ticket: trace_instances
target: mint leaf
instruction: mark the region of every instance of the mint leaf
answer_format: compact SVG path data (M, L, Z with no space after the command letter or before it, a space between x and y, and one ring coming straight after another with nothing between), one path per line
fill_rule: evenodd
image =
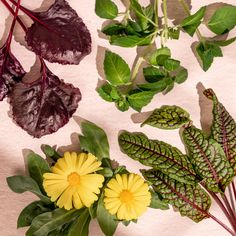
M227 46L234 42L235 42L236 38L236 37L231 38L226 40L216 40L218 41L214 40L212 42L217 45L222 47Z
M165 60L163 66L164 64L165 69L169 71L173 71L179 68L180 66L180 61L173 59L170 58L170 59Z
M132 47L148 45L151 43L152 38L150 37L141 37L134 35L122 36L118 36L112 35L110 38L110 43L113 45L115 45L123 47Z
M117 17L118 15L118 9L116 5L113 1L109 0L96 0L95 7L95 11L98 16L102 18L109 19L113 19Z
M156 82L143 84L139 84L137 85L140 89L144 90L148 90L152 91L156 93L161 92L166 89L167 85L165 79L162 79Z
M103 33L109 36L114 35L119 35L123 33L125 29L125 26L119 23L112 23L108 25L103 28L102 31Z
M115 86L129 84L130 80L130 76L131 74L130 69L128 65L118 54L110 52L111 51L106 51L103 65L104 67L104 71L106 78L111 84Z
M208 23L208 28L209 26L210 30L219 35L222 34L226 33L232 29L236 26L236 6L224 6L216 10L216 11Z
M146 81L150 83L157 82L161 80L162 79L167 76L167 75L166 71L162 70L162 69L151 66L149 67L147 67L143 69L143 74L145 78Z
M171 53L170 49L166 47L162 47L162 48L155 50L149 58L150 63L153 65L159 65L163 66L164 63L169 57L170 59Z
M205 13L206 7L202 7L194 14L184 19L181 24L182 28L191 36L193 36L196 30L201 23L202 18L203 18Z
M97 91L101 98L103 98L105 101L112 102L113 100L111 96L112 86L110 84L106 83L105 84L98 88L97 87Z
M175 82L179 84L183 83L188 77L188 73L187 69L183 68L179 69L181 70L178 70L175 76Z

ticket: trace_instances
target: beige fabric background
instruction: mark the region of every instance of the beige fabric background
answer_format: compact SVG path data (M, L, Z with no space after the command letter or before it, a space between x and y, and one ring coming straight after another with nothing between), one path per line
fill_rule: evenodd
M71 5L84 20L91 32L93 42L92 53L83 60L79 66L63 66L56 64L46 63L52 71L67 82L72 83L81 89L83 99L75 115L91 121L104 128L109 138L111 151L111 157L127 167L131 171L137 172L141 165L130 159L119 150L117 135L120 130L137 131L143 132L151 138L160 139L173 144L182 150L184 150L177 131L163 131L146 126L142 128L135 121L144 118L131 110L124 113L118 111L113 104L104 102L95 91L99 77L97 69L102 63L101 55L103 50L100 46L109 48L115 52L119 52L131 65L135 57L135 49L123 49L115 46L111 47L106 40L98 37L98 32L103 22L94 13L94 1L70 0ZM9 105L6 100L0 104L0 187L0 236L23 236L25 231L16 229L16 221L21 210L35 198L32 194L28 193L20 195L11 192L6 185L6 176L25 173L25 167L23 154L25 149L31 149L41 154L40 145L45 144L64 146L70 146L71 150L75 148L78 142L75 132L79 133L80 129L75 119L71 119L69 123L55 134L38 139L34 139L14 124L9 117ZM206 73L202 71L191 51L190 45L195 41L196 37L191 38L186 34L181 34L181 41L169 41L167 45L172 49L173 57L180 60L189 71L189 79L183 84L175 87L173 91L165 96L159 94L153 99L152 103L143 109L144 113L164 104L175 104L183 107L189 111L196 126L200 127L200 113L198 92L196 87L199 82L203 83L206 88L213 87L219 98L230 112L232 116L236 118L236 95L235 78L236 68L235 64L236 56L236 44L223 48L224 58L216 58L210 70ZM143 235L176 236L193 236L197 235L206 236L224 236L228 235L223 229L211 220L206 220L198 224L194 223L186 217L182 217L172 210L164 211L149 209L139 220L138 224L132 224L128 227L120 225L116 232L116 236L139 236ZM28 71L35 60L35 55L14 41L11 48ZM11 18L0 1L0 35L2 35L6 24L10 26ZM42 0L32 1L22 0L22 4L31 9L40 8ZM211 0L196 1L192 0L193 12L203 5L215 2ZM92 222L90 232L91 236L98 236L102 234L96 222ZM23 33L17 26L15 40L22 41ZM223 217L217 207L213 204L212 213L223 219ZM205 117L202 123L207 124L209 109L201 110ZM206 28L202 27L203 34L207 36L212 35ZM236 0L225 0L226 3L236 4ZM52 0L44 0L44 7ZM177 0L171 0L168 2L172 5ZM236 35L235 29L230 36ZM60 148L64 151L69 148Z

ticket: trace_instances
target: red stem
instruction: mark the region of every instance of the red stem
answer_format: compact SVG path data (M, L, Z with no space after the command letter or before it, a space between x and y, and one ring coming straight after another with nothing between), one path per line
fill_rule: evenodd
M221 196L225 204L227 209L228 209L229 213L236 223L236 215L234 211L233 211L229 202L225 194L221 194Z
M233 192L235 203L236 201L236 188L234 183L234 179L231 184L232 184ZM236 212L236 211L235 210L235 212Z
M232 208L233 211L236 212L235 209L234 197L232 186L233 188L233 182L227 187L229 188L229 192L230 200Z

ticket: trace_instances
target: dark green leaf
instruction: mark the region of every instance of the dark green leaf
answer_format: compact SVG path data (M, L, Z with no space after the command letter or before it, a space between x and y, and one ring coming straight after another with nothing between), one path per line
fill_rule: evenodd
M203 18L205 13L206 7L204 7L206 6L202 7L194 14L184 19L181 24L182 28L190 35L193 36L193 35L198 27L201 23L202 18Z
M183 83L188 77L188 73L187 69L186 69L182 67L180 70L178 70L175 76L175 82L179 84Z
M103 194L98 201L97 214L97 219L101 229L106 236L113 236L113 235L115 232L119 222L118 221L115 216L112 215L105 209L103 199Z
M141 84L136 85L141 89L144 90L154 91L153 92L157 93L162 91L165 90L167 85L165 79L161 79L163 80L159 80L158 82L151 83Z
M89 226L91 219L88 209L84 209L82 213L80 215L71 225L69 229L68 236L88 236L89 234Z
M152 38L150 37L140 37L135 35L121 36L114 36L114 35L110 37L110 43L113 45L115 45L123 47L132 47L148 45L151 43Z
M113 172L110 168L106 167L103 167L103 169L98 171L97 173L103 175L105 177L112 177L113 176Z
M174 87L174 79L176 78L172 77L167 77L165 80L166 84L167 84L166 88L163 92L164 95L170 92Z
M201 130L198 129L193 126L185 128L183 132L183 139L186 145L189 154L189 158L191 162L195 168L197 174L201 177L206 188L214 192L223 192L228 185L232 181L233 175L233 170L230 166L230 164L227 159L221 146L215 140L211 139L207 139L204 135Z
M173 59L170 58L170 59L165 60L163 65L164 65L165 68L169 71L173 71L179 68L180 66L180 61Z
M118 13L118 9L115 3L110 0L96 0L95 7L95 11L98 16L102 18L109 19L113 19L117 17Z
M55 163L59 158L63 157L54 149L54 148L48 145L43 145L42 148L42 150L46 156L47 157L51 158Z
M138 161L143 164L159 170L173 178L181 182L188 184L196 184L196 175L191 164L186 155L185 155L178 149L164 142L156 140L149 140L144 134L140 133L135 133L123 132L119 137L119 145L123 152L133 159Z
M182 127L182 126L190 121L190 114L180 107L176 106L166 106L168 105L162 107L158 109L155 109L151 115L142 123L142 126L146 124L162 129L176 129Z
M219 46L223 46L221 47L226 46L227 46L234 42L235 42L236 38L236 37L233 37L233 38L226 40L216 41L212 41L212 43L218 45Z
M51 211L51 210L48 205L41 201L35 201L30 204L23 209L18 218L17 224L17 228L19 228L23 227L30 226L34 218L43 213Z
M167 75L166 71L159 69L161 68L155 68L157 67L149 66L151 67L147 67L143 69L143 73L146 81L150 83L157 82L161 80L162 79L167 76Z
M44 193L43 182L43 174L49 172L51 172L50 168L46 160L44 159L40 156L34 153L30 153L27 157L27 161L29 173L30 175L37 183L42 192Z
M142 173L146 180L152 183L153 189L157 192L161 194L165 203L173 205L179 211L182 216L186 216L196 222L199 222L204 219L209 217L208 211L211 205L211 200L207 193L198 185L190 185L181 183L158 171L153 169L151 170L143 170Z
M125 99L127 98L122 98L116 101L116 105L119 110L123 112L128 110L129 108L129 104L127 100Z
M128 96L128 101L131 107L135 110L140 112L143 107L150 103L150 102L155 94L153 91L140 91L140 92L132 94Z
M113 53L109 51L106 51L105 55L104 64L104 71L106 78L111 84L115 86L127 84L130 82L130 73L131 75L130 69L127 63L117 54Z
M151 197L151 202L149 207L151 208L164 210L168 210L169 208L168 204L161 200L158 194L159 193L157 193L153 191L151 191L152 199Z
M80 145L81 149L88 152L93 154L94 155L100 160L104 158L109 158L109 145L108 140L106 134L103 129L90 122L86 121L81 123L81 130L83 135L79 135Z
M213 90L212 89L208 89L204 91L204 93L208 98L213 100L213 120L211 130L211 137L219 143L223 149L229 162L230 162L231 166L234 170L235 174L236 172L236 124L233 118L232 117L225 108L222 103L219 102Z
M179 38L180 32L180 28L175 29L173 28L168 28L168 34L169 38L178 40Z
M227 32L234 28L236 25L236 6L224 6L216 10L216 11L208 23L208 27L215 33L219 35Z
M163 66L165 61L169 58L170 58L171 54L171 53L170 49L166 47L162 47L162 48L155 50L153 54L150 56L149 60L152 65L159 65Z
M36 181L30 177L28 176L12 176L7 178L7 183L10 189L14 192L18 193L22 193L28 191L29 191L33 193L37 196L44 202L48 204L52 203L51 202L49 198L42 193Z
M110 36L113 35L119 35L123 33L125 29L125 26L119 23L112 23L108 25L103 28L102 31L103 33Z
M106 83L105 84L98 88L97 87L97 91L101 98L103 98L105 101L112 102L113 100L111 96L112 86L110 84Z

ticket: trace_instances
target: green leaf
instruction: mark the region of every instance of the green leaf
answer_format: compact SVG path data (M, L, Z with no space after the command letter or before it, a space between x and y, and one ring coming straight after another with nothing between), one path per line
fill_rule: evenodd
M152 38L147 36L148 37L140 37L135 35L119 36L112 35L110 38L110 43L113 45L115 45L123 47L132 47L148 45L151 43Z
M184 19L181 24L182 28L191 36L193 36L196 30L201 23L201 21L204 16L206 8L206 6L202 7L194 14Z
M141 126L147 124L154 127L162 129L176 129L182 127L182 126L190 121L190 114L180 107L176 106L168 106L166 105L154 110L152 114L143 122Z
M144 134L140 133L136 133L122 132L119 137L119 143L121 150L133 159L138 161L143 164L159 170L173 178L181 182L188 184L196 184L196 175L191 164L186 155L185 155L178 149L164 142L156 140L149 140Z
M232 117L225 108L222 103L219 102L213 90L212 89L208 89L204 91L204 93L209 99L213 100L213 120L211 130L211 137L219 143L223 149L226 155L226 157L230 163L232 168L233 168L235 173L236 173L236 124L233 118Z
M86 121L81 123L81 130L83 134L84 135L79 135L80 146L82 150L86 151L93 154L94 155L100 160L104 158L109 158L109 145L108 140L106 134L103 129L90 122Z
M51 170L46 160L44 159L40 156L34 153L30 153L27 157L27 162L28 166L29 174L37 183L42 192L45 193L44 191L43 184L43 174L49 172L51 172Z
M211 31L219 35L222 34L226 33L232 29L236 26L236 6L224 6L216 10L216 11L208 23L208 27L209 27Z
M150 83L157 82L161 80L162 79L167 76L167 75L166 71L162 70L162 69L151 66L149 67L147 67L143 69L143 73L146 81Z
M158 82L151 83L141 84L136 85L141 89L144 90L154 91L153 92L157 93L162 91L165 90L167 85L165 79L161 79L163 80L159 80Z
M106 51L105 55L104 64L104 71L106 78L111 84L115 86L129 84L130 82L130 76L131 74L130 69L127 63L117 54L113 53L109 51Z
M150 102L155 94L153 91L143 91L135 93L134 93L128 96L128 101L131 107L135 110L140 112L143 107L150 103Z
M101 229L106 236L113 236L113 235L115 232L119 222L116 218L116 217L112 215L105 209L103 199L104 199L102 194L98 202L97 213L97 219Z
M129 104L127 100L125 99L127 98L122 97L122 98L116 101L116 105L119 110L123 112L128 110L129 108Z
M12 176L7 178L7 183L9 187L13 192L18 193L22 193L28 191L32 192L34 194L39 197L42 201L48 204L52 203L51 202L49 198L42 193L36 181L30 177L28 176Z
M204 135L201 130L198 129L193 126L185 128L183 132L183 139L186 145L189 154L189 158L191 162L195 168L196 173L203 179L202 181L206 187L208 189L214 192L224 192L225 189L232 180L233 176L233 170L230 166L230 164L227 159L222 148L215 140L211 139L207 139Z
M180 70L178 70L175 76L175 82L179 84L183 83L184 82L185 82L188 77L188 73L187 69L186 69L182 67Z
M43 145L42 148L42 150L46 156L47 157L51 158L55 163L59 158L63 157L54 149L54 148L48 145Z
M162 173L159 171L151 169L152 170L143 170L142 173L144 177L147 181L151 182L154 190L155 191L162 195L164 203L171 204L176 209L180 212L181 216L186 216L196 222L199 222L204 219L209 217L208 212L211 205L211 200L207 193L198 185L190 185L179 182Z
M180 32L180 28L174 29L176 28L168 28L168 34L169 38L177 40L179 39Z
M98 88L97 87L97 91L101 98L102 98L106 101L108 102L112 102L113 100L111 96L112 86L110 84L106 83L105 84Z
M99 174L103 175L105 177L112 177L113 176L113 172L112 169L111 169L107 167L103 167L103 169L96 172Z
M91 219L89 212L89 211L86 207L80 215L71 225L69 229L68 236L88 236L89 234L89 226Z
M115 35L119 35L123 33L125 29L125 26L119 23L112 23L108 25L103 28L102 31L103 33L109 36Z
M95 11L98 16L102 18L109 19L113 19L117 17L118 15L118 9L116 5L113 1L109 0L96 0L95 7Z
M159 193L157 193L153 191L151 191L152 199L151 197L151 202L149 207L151 208L164 210L168 210L169 208L168 204L161 200L161 199L158 194Z
M173 71L179 68L180 66L180 61L173 59L169 58L171 59L168 59L164 61L164 65L165 69L167 69L169 71Z
M18 218L17 224L17 228L26 227L26 226L30 226L34 218L43 213L51 211L51 210L48 205L41 201L37 201L33 202L24 208L21 212Z
M202 63L203 70L206 71L208 70L213 62L214 57L222 57L223 55L221 50L219 46L215 44L207 42L204 44L200 42L197 46L196 49L196 51L200 58Z
M79 210L74 209L69 211L68 211L64 209L60 209L58 208L51 212L47 212L40 215L35 218L34 219L29 229L26 233L26 236L44 236L49 234L50 232L55 230L69 222L73 221L79 214L80 216L81 209Z
M218 41L214 40L212 42L217 45L220 46L225 47L223 46L227 46L234 42L235 42L236 38L236 37L232 37L234 38L231 38L227 40L223 40L219 41L218 39Z
M165 61L169 58L170 58L171 54L171 53L170 49L166 47L162 47L162 48L155 50L153 54L150 56L149 60L152 65L159 65L163 66Z

